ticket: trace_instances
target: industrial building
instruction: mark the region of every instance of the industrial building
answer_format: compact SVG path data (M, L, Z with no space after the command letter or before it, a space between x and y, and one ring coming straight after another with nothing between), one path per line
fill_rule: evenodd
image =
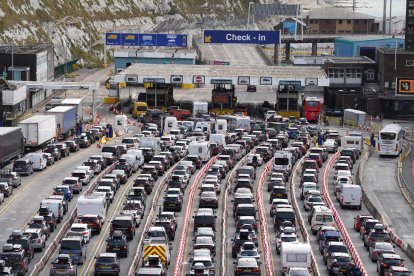
M170 49L164 48L146 49L123 48L117 49L114 53L115 67L115 71L118 72L125 69L131 65L135 63L152 64L175 64L194 65L196 60L196 51L192 49Z
M375 17L368 15L352 11L346 8L328 7L321 7L319 8L315 8L303 14L304 20L307 26L309 26L308 31L309 34L379 34L379 23L375 23Z
M52 81L54 78L54 46L50 43L46 43L33 46L20 46L10 45L0 46L0 75L4 77L8 80L13 80L34 81L43 82Z
M376 61L376 50L380 48L386 48L391 49L400 48L404 48L405 41L403 37L398 37L386 36L378 35L380 36L371 37L367 38L366 36L351 36L344 38L336 38L334 47L336 56L343 57L366 56Z

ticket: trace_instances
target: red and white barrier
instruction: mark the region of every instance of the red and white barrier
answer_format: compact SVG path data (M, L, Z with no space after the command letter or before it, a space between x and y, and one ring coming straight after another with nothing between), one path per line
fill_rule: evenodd
M191 213L194 201L194 196L196 192L199 183L202 177L205 173L213 164L217 159L219 157L214 157L205 165L197 175L190 189L189 197L185 212L182 234L181 235L180 242L178 248L174 271L173 274L175 276L181 276L182 264L186 245L187 241L190 222Z
M265 275L270 276L275 275L272 267L271 250L270 241L266 217L266 211L264 206L263 191L263 187L267 177L268 171L272 169L274 159L272 158L266 165L263 172L260 177L257 188L256 199L258 207L258 211L259 215L262 246L263 253L264 257L264 263L266 270Z
M298 172L299 168L301 168L305 157L302 157L296 166L292 174L290 184L290 196L292 204L294 210L296 215L299 228L304 240L304 241L309 243L309 235L304 222L300 208L297 202L295 188L295 184L293 180L296 179L296 176ZM312 266L313 274L316 275L320 275L319 268L314 254L311 250Z
M226 228L227 222L227 204L228 194L229 194L232 187L231 186L232 181L234 180L236 176L237 170L241 165L244 165L247 160L247 156L243 157L233 169L231 173L226 182L226 188L224 192L223 206L222 217L222 222L221 253L221 274L222 276L226 276L227 268L227 259L226 255L227 251L227 226Z
M356 264L360 269L363 275L367 275L365 268L355 247L349 235L347 230L338 213L336 209L334 204L332 203L328 189L329 177L330 171L334 163L340 154L338 151L337 153L330 158L326 167L325 168L323 178L322 192L325 198L326 203L328 207L332 210L333 216L338 229L341 233L344 241L350 253Z

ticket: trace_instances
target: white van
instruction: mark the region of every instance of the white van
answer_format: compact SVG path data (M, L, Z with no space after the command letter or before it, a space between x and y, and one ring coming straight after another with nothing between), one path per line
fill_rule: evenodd
M136 156L132 154L122 154L119 160L120 163L125 163L130 164L131 167L133 172L135 172L137 171L139 167L139 163Z
M364 142L362 134L361 136L345 136L344 139L344 148L356 148L360 153L362 152L364 147Z
M348 208L355 208L359 210L361 210L362 200L362 190L360 186L359 185L349 184L342 184L342 189L340 193L340 197L339 201L340 203L341 209Z
M178 127L178 121L176 117L172 117L166 117L164 121L164 134L169 134L170 130L179 128Z
M210 143L211 142L214 142L218 144L218 145L222 145L224 147L226 144L225 139L225 135L223 134L211 134L209 138Z
M106 216L107 208L107 201L105 196L94 195L92 196L81 196L78 198L77 207L77 217L80 222L83 215L92 214L99 216L102 221L104 221Z
M311 269L312 258L312 254L311 247L309 243L300 243L282 242L281 249L281 259L282 275L287 275L289 269L295 267Z
M228 128L227 121L224 119L217 119L215 126L215 130L217 134L221 134L225 135L227 132Z
M311 221L311 229L313 234L316 235L317 232L321 226L335 226L335 223L332 211L327 207L325 206L317 206L319 207L314 207L316 208L313 214Z
M50 211L52 211L56 217L58 222L59 222L62 220L64 213L64 207L61 200L55 199L45 199L41 201L40 206L41 207L48 207Z
M138 162L139 167L141 167L144 163L144 157L142 151L143 150L135 149L131 149L127 150L126 154L131 155L135 155L136 158Z
M292 167L292 153L287 151L276 151L274 155L274 167L273 165L274 170L284 170L288 172L290 174Z
M188 147L188 155L199 155L203 162L207 162L211 157L210 142L191 142Z
M308 192L312 190L316 190L317 188L317 184L313 182L304 182L302 186L301 195L301 200L304 200L305 197Z
M26 155L25 158L26 159L30 160L32 162L33 170L38 170L42 171L43 169L47 167L47 160L43 154L44 153L30 153Z
M228 144L227 143L226 148L230 148L235 149L236 153L235 156L236 160L240 160L246 153L246 149L242 148L243 147L239 144Z
M136 137L127 137L123 138L121 143L124 144L126 144L128 149L138 149L139 147L139 139Z

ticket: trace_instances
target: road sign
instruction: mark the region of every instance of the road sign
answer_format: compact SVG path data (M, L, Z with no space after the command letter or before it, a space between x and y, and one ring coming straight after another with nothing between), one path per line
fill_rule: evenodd
M172 47L187 47L187 35L175 34L157 34L156 37L156 42L157 46Z
M290 85L301 86L301 81L285 80L280 80L279 83L279 85Z
M193 78L193 84L205 84L205 76L203 75L194 75Z
M143 83L165 83L165 78L143 78Z
M230 65L230 62L226 61L213 61L213 65Z
M157 43L156 40L157 39L156 34L140 34L139 37L139 45L142 46L156 46Z
M138 34L130 33L122 33L121 36L121 44L124 46L139 46L139 36Z
M106 45L114 46L117 45L121 45L121 34L119 33L106 33Z
M243 30L204 30L204 43L209 44L213 44L217 43L222 44L280 44L280 31L265 31Z
M211 84L232 84L233 81L230 79L211 79Z
M414 78L397 78L397 94L403 94L410 95L414 95Z

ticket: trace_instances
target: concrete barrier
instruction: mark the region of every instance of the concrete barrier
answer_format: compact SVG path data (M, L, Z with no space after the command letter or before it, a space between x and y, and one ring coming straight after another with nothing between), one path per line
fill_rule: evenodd
M54 239L49 245L43 254L43 255L39 261L34 267L30 274L32 276L40 275L40 273L45 267L53 253L58 246L61 239L62 239L77 217L77 208L75 207L70 214L68 219L62 226L58 233ZM107 174L112 171L116 164L112 164L112 165L100 173L98 177L97 177L91 182L89 186L85 192L85 195L88 195L94 190L102 176Z
M232 185L232 183L236 176L237 171L237 167L238 168L246 163L247 159L247 155L243 157L233 169L231 173L226 182L226 188L224 192L224 196L222 204L223 204L222 221L222 228L221 251L221 273L219 273L223 276L226 276L227 260L226 254L227 252L227 226L226 228L227 222L227 202L228 196L231 191Z
M360 268L363 275L367 275L366 270L354 245L349 235L347 230L338 213L334 204L332 203L328 189L330 171L334 163L341 153L338 152L332 156L329 160L325 168L323 177L322 194L324 195L325 201L327 205L332 211L334 219L338 229L341 233L344 241L348 249L350 254L354 260L356 265Z
M145 236L144 235L152 224L154 217L156 213L156 204L151 204L150 211L147 217L147 219L143 229L143 233L140 237L134 257L129 272L128 270L128 275L135 275L135 272L142 258L143 242ZM153 202L157 203L162 191L167 183L169 178L177 165L176 163L174 166L169 169L166 175L165 175L155 191L155 196L154 194Z
M179 241L177 256L173 273L174 276L181 276L182 264L187 240L191 214L192 209L193 205L193 201L195 193L198 187L198 185L202 177L205 173L213 164L217 160L217 156L213 158L205 165L203 167L197 175L190 189L189 197L185 212L183 227L182 233L180 239L180 243Z
M309 243L309 235L306 229L305 222L304 222L300 208L297 202L295 190L295 184L293 180L295 179L299 169L302 165L304 160L305 160L305 156L299 160L294 169L290 180L290 187L289 185L290 196L293 208L294 209L298 224L297 224L304 240L304 241ZM311 251L312 261L312 267L313 275L320 275L319 267L317 263L316 258L313 252L314 251Z
M261 235L262 247L264 258L264 262L266 270L265 275L270 276L276 275L273 270L271 254L271 250L270 241L267 224L266 213L264 205L263 192L263 187L267 177L268 171L272 169L274 158L272 158L266 165L260 178L257 187L256 196L256 200L258 208Z

